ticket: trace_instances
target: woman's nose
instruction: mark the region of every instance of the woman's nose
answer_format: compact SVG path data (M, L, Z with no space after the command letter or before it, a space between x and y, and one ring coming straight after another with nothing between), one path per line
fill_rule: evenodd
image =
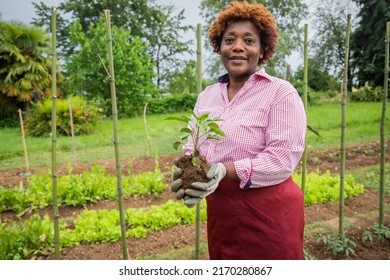
M233 46L233 51L240 52L238 51L243 51L244 49L244 42L241 40L236 40L234 45Z

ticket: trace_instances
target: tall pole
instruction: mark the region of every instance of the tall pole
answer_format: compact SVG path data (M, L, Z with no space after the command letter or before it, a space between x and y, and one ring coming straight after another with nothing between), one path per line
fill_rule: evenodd
M306 114L307 116L307 101L308 79L308 24L305 24L304 29L304 77L303 82L304 88L303 97L303 101ZM306 136L305 139L305 147L302 158L302 177L301 188L304 195L305 195L306 178L307 172L307 165L306 167L307 161Z
M344 239L343 221L344 213L344 194L345 172L345 165L346 157L345 153L346 133L346 110L347 96L348 74L349 52L350 30L350 26L351 16L349 13L347 16L346 38L345 47L345 59L344 64L343 85L342 89L343 89L341 104L342 108L341 134L340 164L340 189L339 212L339 235L340 239Z
M114 141L116 164L117 184L118 202L119 206L120 222L121 233L122 239L122 243L123 259L127 260L128 258L125 221L124 216L123 197L123 193L121 175L121 167L119 150L118 129L118 115L116 99L115 77L114 72L113 54L112 47L112 40L110 17L110 10L104 10L104 15L106 24L107 32L108 55L109 61L109 71L110 87L112 104L112 108L113 128L114 136L113 143Z
M26 144L25 137L24 127L22 114L21 109L18 109L19 116L21 129L22 138L24 153L25 161L26 171L26 175L29 175L29 164L27 150Z
M390 20L386 24L385 47L385 57L384 76L383 99L382 112L380 128L381 149L380 164L380 184L379 219L379 227L383 229L384 221L384 197L385 175L385 149L386 151L385 142L385 128L386 110L386 106L388 95L388 85L390 68L389 67L389 55L390 33Z
M59 231L59 215L57 193L57 173L56 166L57 162L56 157L56 107L57 94L56 75L57 72L56 67L57 56L56 47L56 7L53 6L52 9L52 72L51 74L52 78L51 82L52 104L52 172L53 206L54 235L55 257L58 261L60 258L60 254Z
M202 90L202 61L201 57L202 55L201 34L201 24L197 24L197 94L199 94ZM196 232L195 253L195 259L197 260L199 259L200 243L200 204L199 202L196 206Z
M74 164L77 164L76 157L76 149L74 133L74 127L73 118L72 105L71 98L68 98L68 102L70 118L71 135L72 139L73 155L73 160Z

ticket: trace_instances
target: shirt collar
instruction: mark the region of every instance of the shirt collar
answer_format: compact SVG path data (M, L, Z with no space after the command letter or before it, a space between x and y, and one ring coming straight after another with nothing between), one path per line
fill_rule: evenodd
M264 68L260 68L260 69L256 71L253 75L254 75L258 78L264 78L270 81L272 81L272 79L273 77L266 73L266 72ZM226 73L218 78L218 82L221 83L229 83L230 80L229 79L228 73Z

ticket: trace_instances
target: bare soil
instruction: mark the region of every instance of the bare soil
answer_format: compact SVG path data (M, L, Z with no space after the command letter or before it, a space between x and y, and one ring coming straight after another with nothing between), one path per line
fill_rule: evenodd
M198 163L195 167L193 162L194 158L192 155L183 155L177 160L175 160L175 165L183 171L183 172L179 178L182 179L182 186L181 188L185 190L191 187L191 182L208 182L206 175L208 168L208 164L206 158L202 156L199 156L195 158Z
M363 232L377 223L379 194L378 190L366 189L364 193L360 196L345 200L344 216L347 221L345 228L346 237L356 243L356 247L351 247L355 250L355 255L335 257L327 246L316 241L320 235L316 233L331 228L337 233L338 228L339 202L334 202L305 207L305 220L306 224L305 249L310 256L316 259L353 259L386 260L390 259L390 241L379 242L373 233L374 241L362 241ZM195 225L189 226L180 226L157 232L141 239L128 238L128 249L130 258L145 258L183 248L192 248L195 241ZM116 243L96 244L83 244L76 247L62 249L61 259L100 260L122 259L121 242ZM347 147L347 170L366 166L379 165L379 142L373 142L362 145ZM311 152L308 156L308 171L317 170L324 173L328 170L333 173L338 173L339 159L338 149L316 152ZM147 171L155 171L155 157L139 157L141 158L123 159L121 163L122 174L126 176L129 172L136 174ZM151 196L126 198L124 202L124 207L145 207L162 204L170 199L174 199L174 195L167 189L157 198ZM85 207L60 207L59 213L61 218L73 218L86 209L117 209L117 201L102 201L94 204L89 204ZM24 169L0 170L0 185L7 187L13 187L27 182L27 177L23 176ZM115 174L115 160L110 160L96 162L80 163L73 166L73 173L80 173L86 170L90 170L91 165L100 165L105 167L108 173ZM171 181L171 168L179 155L159 155L159 166L169 184ZM12 220L23 220L35 213L52 215L52 208L29 212L19 218L13 212L5 212L0 214L0 221L5 222ZM206 224L201 224L201 242L207 242ZM68 174L68 165L61 165L57 167L58 175ZM36 167L31 170L32 174L43 173L47 172L47 167ZM390 214L388 210L385 214L385 225L390 228ZM200 259L208 259L208 252L202 252ZM191 254L187 256L180 255L180 259L189 259L193 258ZM38 257L42 259L54 259L53 255ZM385 202L390 204L390 197L386 194ZM390 160L390 154L387 150L386 161ZM387 147L389 147L390 141L387 141Z

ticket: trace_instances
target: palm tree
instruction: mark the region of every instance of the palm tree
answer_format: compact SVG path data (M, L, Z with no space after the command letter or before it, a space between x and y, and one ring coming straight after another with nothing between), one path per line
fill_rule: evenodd
M19 22L8 22L0 21L0 94L4 95L8 98L27 104L31 101L34 90L42 93L50 89L51 81L51 76L50 72L51 66L50 49L50 36L43 30L35 26L28 26Z

